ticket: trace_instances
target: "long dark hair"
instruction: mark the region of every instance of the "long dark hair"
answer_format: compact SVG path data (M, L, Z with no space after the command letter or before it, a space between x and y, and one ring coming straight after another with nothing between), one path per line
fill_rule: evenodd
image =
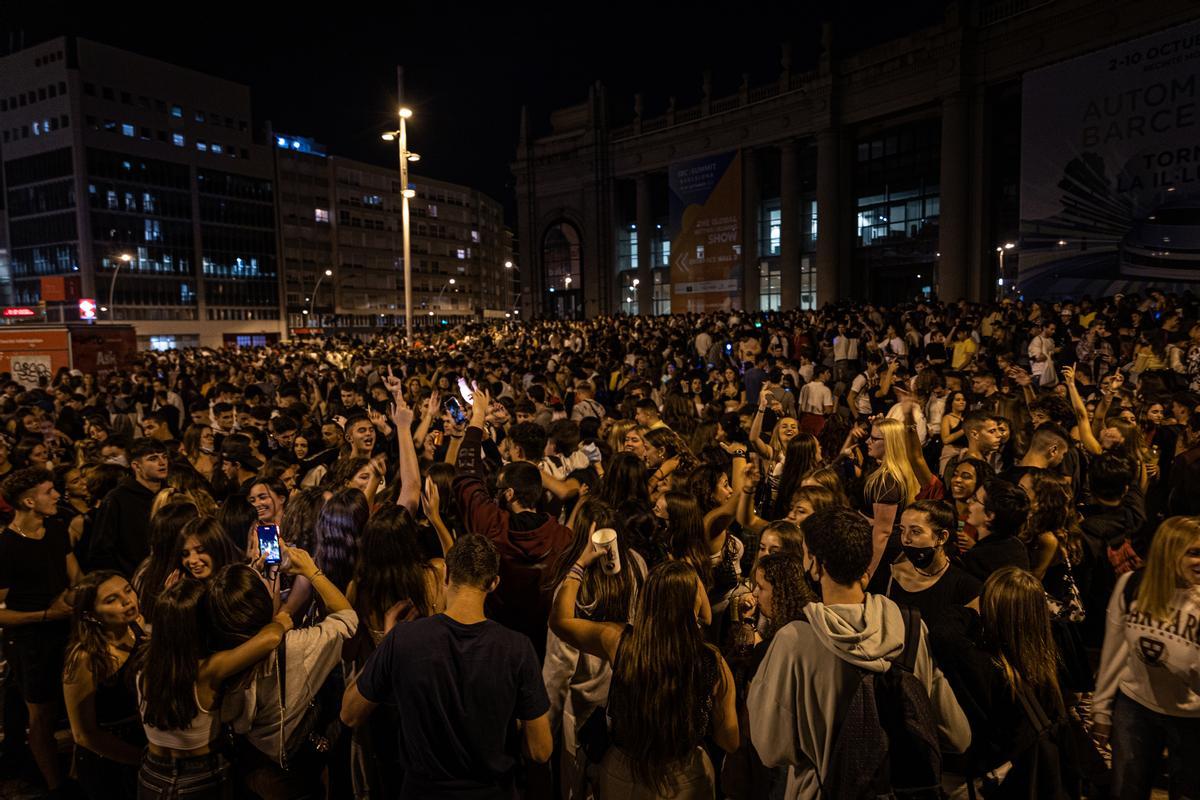
M198 512L196 506L190 502L171 501L151 517L149 524L149 554L135 574L134 588L138 595L140 609L147 620L152 618L157 600L170 573L180 567L180 549L179 540L180 532L188 522L196 518Z
M719 657L715 649L706 643L696 619L697 575L688 564L669 560L652 569L641 592L632 629L622 642L613 666L609 711L615 729L620 733L622 750L628 753L637 782L654 787L663 795L670 791L673 765L689 754L703 737L708 698L713 694L712 673L705 667Z
M1049 616L1046 611L1044 587L1035 576L1019 567L1009 566L994 572L984 584L980 600L980 610L983 634L987 647L1004 676L1014 699L1019 688L1025 686L1030 688L1046 708L1062 710L1063 703L1058 681L1058 647L1052 633Z
M318 487L299 488L289 496L280 525L289 545L309 552L313 552L316 539L315 529L321 509L325 502L324 490Z
M80 668L90 671L97 686L107 681L115 674L117 667L115 660L109 651L103 624L94 614L101 586L110 579L117 578L125 580L124 575L114 570L100 570L85 575L73 588L74 594L71 623L71 637L64 660L63 683L75 682Z
M714 509L720 504L712 497L718 486L722 475L727 475L727 470L723 467L706 463L697 467L686 479L686 487L695 499L703 513L706 514Z
M644 462L634 454L626 452L619 452L614 455L611 461L606 467L604 475L601 479L594 496L613 508L617 508L627 501L639 501L648 506L650 502L647 486L647 476Z
M239 550L245 548L251 527L257 521L257 513L249 502L246 494L241 492L235 492L226 497L219 507L216 516L226 536Z
M587 570L581 583L576 603L577 611L581 616L594 621L626 622L630 619L632 607L642 578L632 561L623 525L615 509L598 499L587 497L580 501L580 507L576 514L572 541L556 561L553 571L553 586L558 586L566 577L571 567L587 547L591 547L590 536L592 529L598 530L608 528L617 531L617 546L621 567L619 574L611 575L598 568Z
M712 568L707 540L704 528L702 512L694 496L686 492L668 491L665 496L668 517L667 524L667 534L668 548L671 557L688 564L696 571L705 587L710 586L712 581Z
M201 516L189 520L180 531L177 538L177 547L175 557L175 565L183 572L182 560L184 547L188 538L195 537L199 544L212 559L214 575L224 567L244 560L240 550L234 547L222 525L216 518L209 516Z
M257 573L250 566L235 564L226 566L216 572L209 586L208 603L209 643L214 650L226 650L235 648L256 635L262 628L271 623L274 615L274 605L269 591Z
M363 530L353 573L354 587L354 607L361 620L381 622L387 610L399 602L408 600L421 617L430 616L434 613L434 599L430 594L427 575L430 568L419 547L416 523L407 509L400 506L389 506L380 510L370 518Z
M148 646L139 652L137 685L142 698L142 718L145 723L160 730L178 730L188 728L197 713L195 690L201 660L210 653L206 633L200 623L200 616L206 612L206 584L198 581L180 580L162 592L157 602L152 620L153 632Z
M804 478L820 466L818 458L819 443L815 437L806 433L799 433L789 442L785 451L785 456L771 515L771 519L780 519L787 516L791 506L792 497L801 484Z
M335 586L344 592L349 584L358 556L358 539L369 518L369 507L365 496L359 489L347 487L335 491L322 508L317 520L316 531L317 546L315 560L318 566Z

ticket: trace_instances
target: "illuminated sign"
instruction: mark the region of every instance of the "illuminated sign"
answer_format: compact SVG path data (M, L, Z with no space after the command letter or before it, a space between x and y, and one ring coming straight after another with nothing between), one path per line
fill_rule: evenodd
M78 306L79 310L79 315L81 320L96 320L96 315L97 307L94 299L84 298L79 300Z
M38 312L34 309L29 307L5 307L2 314L6 318L27 318L37 316Z

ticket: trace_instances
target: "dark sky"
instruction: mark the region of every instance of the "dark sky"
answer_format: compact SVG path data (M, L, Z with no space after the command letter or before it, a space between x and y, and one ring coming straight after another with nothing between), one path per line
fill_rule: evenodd
M422 2L411 20L378 9L383 4L275 2L157 4L89 3L90 11L56 0L20 3L28 17L0 16L0 52L8 48L12 31L24 31L26 45L68 32L250 85L257 129L270 119L276 131L313 137L327 145L329 152L383 165L394 165L394 151L379 140L379 133L394 126L396 64L404 65L407 100L417 113L410 126L411 148L422 154L420 174L473 186L504 202L511 218L513 182L509 170L517 139L521 104L528 103L534 132L546 132L550 110L586 100L588 87L598 79L607 85L617 125L631 116L634 92L643 91L648 115L660 114L672 93L683 108L699 100L702 70L712 68L716 96L735 91L745 71L755 86L778 77L781 41L791 41L794 69L816 63L822 19L834 19L840 48L863 47L938 20L945 2L845 2L750 5L580 3L531 7L510 3ZM276 10L275 18L249 13Z

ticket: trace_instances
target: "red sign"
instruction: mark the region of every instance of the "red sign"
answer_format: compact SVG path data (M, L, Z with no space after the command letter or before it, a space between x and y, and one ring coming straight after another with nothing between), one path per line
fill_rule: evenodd
M39 314L35 309L28 307L6 307L3 311L3 316L7 318L25 318L34 317Z
M64 277L45 277L41 278L41 297L43 301L52 302L64 302L66 299L66 285Z
M79 300L78 306L79 310L79 315L81 320L96 320L96 304L94 299L85 298Z

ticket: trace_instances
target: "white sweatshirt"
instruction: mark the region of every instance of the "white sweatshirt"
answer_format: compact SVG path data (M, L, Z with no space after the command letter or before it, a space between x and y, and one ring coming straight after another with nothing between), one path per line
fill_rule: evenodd
M1136 610L1136 593L1132 610L1126 607L1124 591L1132 572L1119 577L1107 608L1106 630L1092 708L1093 717L1098 722L1111 725L1113 701L1118 690L1151 711L1174 717L1200 717L1200 588L1178 589L1171 603L1173 614L1168 622L1153 620Z
M862 605L829 605L811 603L804 609L808 622L794 621L777 632L751 684L748 697L751 740L765 766L790 766L785 796L789 800L817 798L820 791L813 763L819 761L823 775L828 769L835 732L833 726L840 697L845 697L844 672L836 663L839 658L867 671L886 672L903 651L904 621L898 606L886 597L869 593ZM928 648L924 622L913 672L929 691L943 743L952 752L964 752L970 743L970 726L943 674L934 666Z

